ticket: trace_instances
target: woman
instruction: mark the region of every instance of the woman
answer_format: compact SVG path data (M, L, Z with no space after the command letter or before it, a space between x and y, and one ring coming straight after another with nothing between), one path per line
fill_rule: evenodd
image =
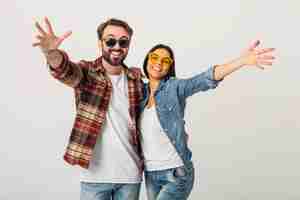
M219 82L226 76L246 65L253 65L263 69L262 65L271 65L274 58L270 53L275 49L272 48L258 49L259 41L255 41L240 57L226 64L213 66L206 71L189 79L177 79L175 71L175 61L173 52L171 48L162 44L157 45L152 48L147 55L144 61L143 69L146 76L149 80L148 84L144 84L144 96L141 105L142 112L140 124L141 132L141 140L145 161L145 177L148 200L165 200L170 199L174 200L178 199L182 200L187 199L192 189L194 181L194 168L191 159L192 154L187 144L187 135L184 128L184 114L186 102L186 98L200 91L216 88Z

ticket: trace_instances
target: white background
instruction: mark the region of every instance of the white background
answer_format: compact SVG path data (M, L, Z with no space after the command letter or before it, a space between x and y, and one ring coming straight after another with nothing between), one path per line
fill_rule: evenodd
M245 68L225 79L216 90L198 94L190 98L186 112L187 129L190 135L190 143L196 170L196 180L190 199L223 200L246 200L250 199L263 200L293 200L300 199L300 157L300 123L299 112L300 93L299 40L300 2L296 0L274 1L240 1L234 0L220 1L214 0L174 1L60 1L6 0L1 3L0 22L1 26L0 37L1 52L0 105L1 128L0 151L0 200L29 199L33 200L70 199L79 199L79 170L64 163L62 158L69 136L75 115L73 91L52 78L47 71L44 59L38 48L32 48L35 32L34 22L43 20L43 16L48 16L52 22L58 35L71 29L74 33L62 46L74 61L81 59L95 59L98 55L96 29L99 24L111 17L116 17L127 21L134 29L133 41L126 63L132 66L141 66L146 52L154 45L161 42L169 45L175 50L177 73L179 77L189 77L204 70L212 64L221 64L235 57L254 39L261 39L263 47L277 47L275 65L263 71L253 67ZM145 188L141 193L141 199L145 199Z

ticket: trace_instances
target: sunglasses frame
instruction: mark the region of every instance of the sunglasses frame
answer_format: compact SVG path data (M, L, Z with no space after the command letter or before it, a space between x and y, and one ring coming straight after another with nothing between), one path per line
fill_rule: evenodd
M112 48L116 46L118 42L119 47L122 48L128 48L130 44L130 39L126 37L122 37L119 39L114 38L112 37L108 37L110 38L103 39L103 40L105 44L108 48ZM111 41L114 43L110 45L109 46L108 42ZM126 41L126 44L125 42L123 46L123 43L119 43L123 41Z
M173 60L171 57L164 57L160 59L160 63L162 64L163 59L168 59L170 62L170 64L168 64L168 67L170 67L174 61ZM148 54L148 58L151 63L155 64L156 62L157 64L157 61L154 63L152 59L151 61L151 56L154 55L155 55L159 58L161 57L159 56L155 53L153 52L151 52Z

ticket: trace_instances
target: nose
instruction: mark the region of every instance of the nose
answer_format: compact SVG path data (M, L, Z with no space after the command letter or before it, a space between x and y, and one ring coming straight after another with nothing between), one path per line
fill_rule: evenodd
M116 43L114 47L113 46L112 50L120 50L121 48L119 45L119 43Z
M158 60L151 61L156 65L161 65L162 61L161 59L156 59Z
M162 63L162 59L159 59L158 62L158 63L161 67Z
M116 42L116 45L114 47L118 48L116 49L121 49L120 44L119 46L119 42Z
M161 61L157 60L159 61L155 62L156 63L153 65L158 66L160 67L161 65Z

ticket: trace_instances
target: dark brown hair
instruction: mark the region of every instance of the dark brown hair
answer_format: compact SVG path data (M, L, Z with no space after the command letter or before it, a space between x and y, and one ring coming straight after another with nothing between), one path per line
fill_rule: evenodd
M105 29L108 25L119 26L124 28L128 33L130 37L130 39L133 33L133 29L129 26L127 22L114 18L112 18L106 21L107 22L102 23L98 26L97 31L98 39L101 40L103 35L103 33Z

